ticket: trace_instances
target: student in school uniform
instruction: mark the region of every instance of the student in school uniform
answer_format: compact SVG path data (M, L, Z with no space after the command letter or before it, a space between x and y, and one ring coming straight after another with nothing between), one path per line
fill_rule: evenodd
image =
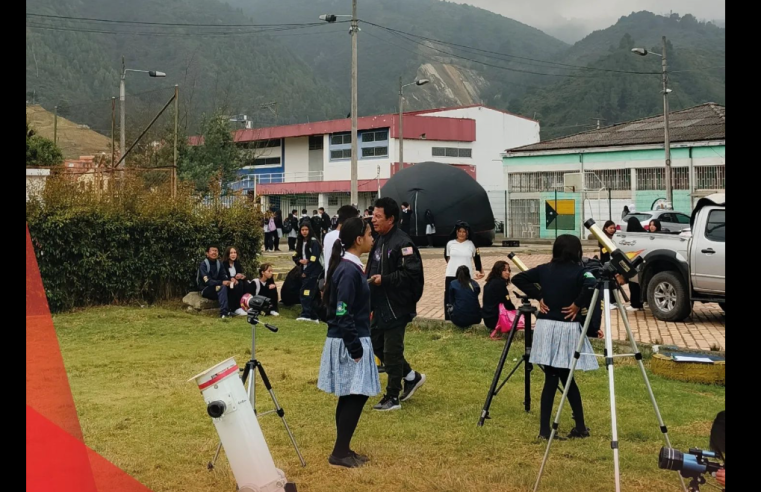
M260 295L269 298L272 306L268 311L261 313L265 315L279 316L277 310L279 301L277 287L274 281L273 276L272 264L264 263L258 268L259 277L251 281L247 290L253 295Z
M495 262L490 273L487 278L483 291L483 303L482 314L484 323L489 330L495 329L499 319L499 304L503 305L508 310L514 311L516 309L510 298L508 288L511 272L509 264L503 260Z
M454 325L463 328L481 323L481 307L479 301L479 297L481 289L478 283L471 279L468 266L462 265L456 270L456 279L450 285L449 299L451 303L451 307L450 318Z
M326 288L326 300L328 312L328 332L322 355L317 386L321 390L339 396L336 411L336 425L337 435L334 447L328 461L331 465L349 468L356 468L366 463L369 458L353 451L350 444L365 404L369 397L379 394L381 389L377 368L374 359L370 330L370 290L360 257L369 252L373 243L371 229L367 222L357 217L352 217L343 222L338 240L334 242L331 253Z
M553 246L552 261L513 276L513 284L531 298L540 300L540 311L537 316L530 362L544 367L545 381L541 399L539 439L548 439L551 433L550 422L554 399L559 383L568 384L570 369L582 327L580 320L580 311L589 305L596 282L595 277L582 266L582 246L578 237L566 234L558 237ZM590 435L585 423L581 395L575 379L570 382L568 400L572 408L575 425L567 438L584 438ZM598 369L597 359L591 355L581 355L575 369L584 371ZM589 354L593 351L589 340L585 338L581 353ZM598 331L597 336L602 339L602 331Z
M451 302L449 298L450 286L455 279L457 270L461 266L465 266L469 269L469 277L474 278L472 266L475 262L475 280L481 279L484 275L480 255L480 251L470 239L470 227L468 223L463 221L457 221L451 235L451 239L447 244L444 251L444 256L447 263L445 275L445 289L444 298L445 320L450 320L449 311L451 311Z
M296 321L310 321L319 323L319 318L318 314L314 308L314 303L315 297L318 293L318 279L324 270L322 264L322 247L313 230L310 221L305 220L301 222L299 236L297 241L296 250L293 255L293 259L296 264L302 267L300 300L301 300L302 312Z

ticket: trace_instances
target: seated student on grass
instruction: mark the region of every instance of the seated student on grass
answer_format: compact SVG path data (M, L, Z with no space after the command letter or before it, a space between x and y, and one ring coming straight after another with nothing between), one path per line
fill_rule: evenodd
M516 309L510 298L508 287L510 280L511 270L509 264L503 260L495 262L486 280L483 296L483 307L482 311L484 323L490 331L495 329L499 319L499 306L503 305L506 310L513 311Z
M226 318L232 316L228 303L228 289L230 282L227 270L219 259L219 249L215 246L208 246L206 253L207 258L201 262L198 275L198 282L202 297L209 299L218 301L220 310L220 318Z
M269 311L261 313L266 315L279 316L277 309L279 301L277 287L273 278L272 264L265 263L259 266L259 277L250 282L248 292L254 295L258 295L266 297L270 299L272 307Z
M471 279L469 266L463 265L457 268L455 280L450 284L449 297L451 305L450 319L454 325L463 328L481 323L481 307L479 303L480 287L476 281Z

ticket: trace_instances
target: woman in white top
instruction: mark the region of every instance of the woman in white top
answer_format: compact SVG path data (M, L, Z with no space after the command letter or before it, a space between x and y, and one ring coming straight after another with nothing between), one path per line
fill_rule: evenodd
M445 277L445 294L444 298L445 302L445 319L450 320L448 308L450 304L449 295L449 287L453 280L455 280L458 267L465 266L469 269L470 277L478 280L484 277L479 250L469 238L470 234L470 227L468 223L463 221L457 221L451 236L453 238L447 243L444 254L447 265ZM473 274L473 264L475 264L475 270L479 273Z

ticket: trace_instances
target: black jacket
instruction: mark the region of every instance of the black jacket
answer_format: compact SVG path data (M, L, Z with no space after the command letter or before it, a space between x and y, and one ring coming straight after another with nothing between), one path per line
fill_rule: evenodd
M293 254L293 260L300 269L303 266L298 262L302 259L308 260L306 267L302 269L302 273L307 277L317 277L324 271L321 262L322 248L317 238L311 237L310 244L307 248L307 255L304 259L302 256L302 251L298 244Z
M233 263L235 268L236 275L239 274L244 274L242 267L239 260L235 259ZM228 278L232 278L233 276L234 275L230 275L230 270L229 263L227 262L223 262L223 266L228 277Z
M423 263L419 251L409 236L395 225L386 235L379 236L370 252L366 270L367 279L376 274L381 274L381 286L370 285L371 297L371 308L380 328L396 327L400 324L409 322L416 314L416 305L423 293L424 283Z
M517 310L510 299L510 295L507 286L507 282L503 279L498 277L491 280L485 284L483 291L483 303L482 312L484 320L497 320L499 316L499 305L502 304L508 310Z
M221 260L211 260L205 259L200 263L198 279L199 281L199 286L202 290L207 287L221 287L223 281L229 280L228 272Z
M330 216L326 213L322 213L324 214L321 214L321 227L324 232L326 232L330 230L331 226L331 220Z
M573 303L580 308L588 308L596 282L594 275L581 264L571 263L554 263L550 262L519 273L513 277L512 281L515 286L531 298L544 301L549 308L549 312L545 314L541 312L537 314L537 319L547 319L559 321L567 321L561 310ZM581 316L577 316L576 321L580 321ZM537 288L535 284L539 284L541 290Z
M452 309L450 316L455 326L464 327L480 323L482 318L481 313L481 308L479 301L480 287L478 283L473 280L470 281L470 287L464 287L457 279L450 283L449 292L449 300L452 305Z
M408 207L407 211L400 210L401 217L400 222L400 227L405 233L409 234L411 222L412 213L412 209Z

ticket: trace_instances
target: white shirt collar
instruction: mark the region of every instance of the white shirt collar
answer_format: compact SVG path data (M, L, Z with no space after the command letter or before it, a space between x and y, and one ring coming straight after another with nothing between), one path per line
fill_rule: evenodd
M353 254L345 250L343 258L354 263L360 267L360 268L364 268L364 266L360 258Z

